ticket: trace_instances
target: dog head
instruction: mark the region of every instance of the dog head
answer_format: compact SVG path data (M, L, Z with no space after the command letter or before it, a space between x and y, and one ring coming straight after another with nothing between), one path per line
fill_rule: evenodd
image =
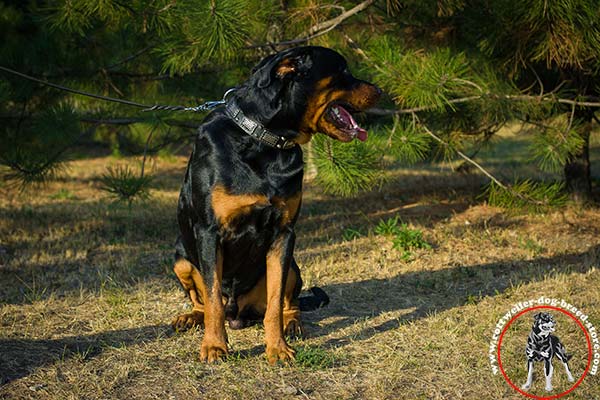
M545 312L541 312L534 315L533 331L538 334L542 336L546 336L555 331L556 322L551 314Z
M381 91L376 86L356 78L349 72L346 60L338 52L322 47L309 46L290 49L265 58L253 70L253 74L236 97L242 109L252 118L257 120L270 129L287 130L297 133L294 139L297 143L306 143L314 133L320 132L340 141L347 142L357 138L363 141L367 139L367 132L356 123L352 113L362 111L374 105L380 97Z

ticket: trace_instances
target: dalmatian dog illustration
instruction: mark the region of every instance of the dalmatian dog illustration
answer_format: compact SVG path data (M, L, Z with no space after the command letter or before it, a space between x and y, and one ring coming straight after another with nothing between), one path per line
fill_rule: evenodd
M533 381L533 375L534 363L537 361L544 361L544 369L546 381L545 386L545 391L553 391L552 378L554 369L552 361L555 356L564 364L569 383L575 381L567 362L573 357L567 353L565 348L557 336L550 334L556 330L556 322L551 314L544 312L535 314L532 329L528 337L525 351L527 359L527 366L528 370L527 381L521 388L525 390L530 389Z

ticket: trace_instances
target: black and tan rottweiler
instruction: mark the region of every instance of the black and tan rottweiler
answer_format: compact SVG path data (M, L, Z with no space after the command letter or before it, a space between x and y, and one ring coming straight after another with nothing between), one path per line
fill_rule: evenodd
M522 385L522 389L530 389L533 381L533 375L534 363L537 361L544 361L544 371L546 380L545 385L545 391L553 391L552 378L554 369L552 361L555 356L563 363L569 382L575 382L567 362L573 357L567 353L565 348L557 336L550 334L555 331L556 322L551 314L545 312L541 312L534 315L534 323L531 331L528 337L525 351L527 359L527 366L528 372L526 384Z
M352 76L343 57L332 49L311 46L290 49L265 58L254 69L250 78L229 97L225 106L210 113L200 127L188 165L178 203L178 221L181 232L177 242L174 271L193 304L193 312L177 316L172 324L177 331L196 326L205 327L199 358L210 362L219 360L228 353L224 321L228 320L230 328L239 329L260 318L264 321L267 360L271 363L294 359L294 350L286 343L285 335L303 335L300 312L303 308L299 296L302 285L299 268L293 257L295 237L294 228L302 201L303 157L300 145L308 142L315 133L320 132L340 141L365 140L368 133L357 124L351 114L373 106L380 96L380 90L375 86ZM308 309L327 299L323 291L315 291L316 297L305 302Z

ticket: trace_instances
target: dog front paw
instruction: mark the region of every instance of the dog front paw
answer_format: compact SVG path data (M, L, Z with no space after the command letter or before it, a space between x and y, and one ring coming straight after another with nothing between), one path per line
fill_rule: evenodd
M269 364L273 365L279 361L286 363L294 360L295 356L295 352L284 340L280 340L276 345L267 345L266 350L266 356Z
M526 390L530 389L531 387L531 383L526 383L522 385L521 388L521 389Z
M178 316L173 320L171 325L176 332L183 332L188 330L194 327L198 326L202 328L204 323L204 316L203 312L199 311L193 311L190 313L183 314Z
M549 392L553 391L553 386L551 385L546 385L545 388L546 391Z

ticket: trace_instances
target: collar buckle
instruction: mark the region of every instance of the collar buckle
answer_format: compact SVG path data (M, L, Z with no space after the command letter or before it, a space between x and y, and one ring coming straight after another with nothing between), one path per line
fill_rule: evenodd
M287 143L292 143L294 142L290 142L284 137L279 137L279 139L276 144L275 146L280 149L285 148L289 144Z

